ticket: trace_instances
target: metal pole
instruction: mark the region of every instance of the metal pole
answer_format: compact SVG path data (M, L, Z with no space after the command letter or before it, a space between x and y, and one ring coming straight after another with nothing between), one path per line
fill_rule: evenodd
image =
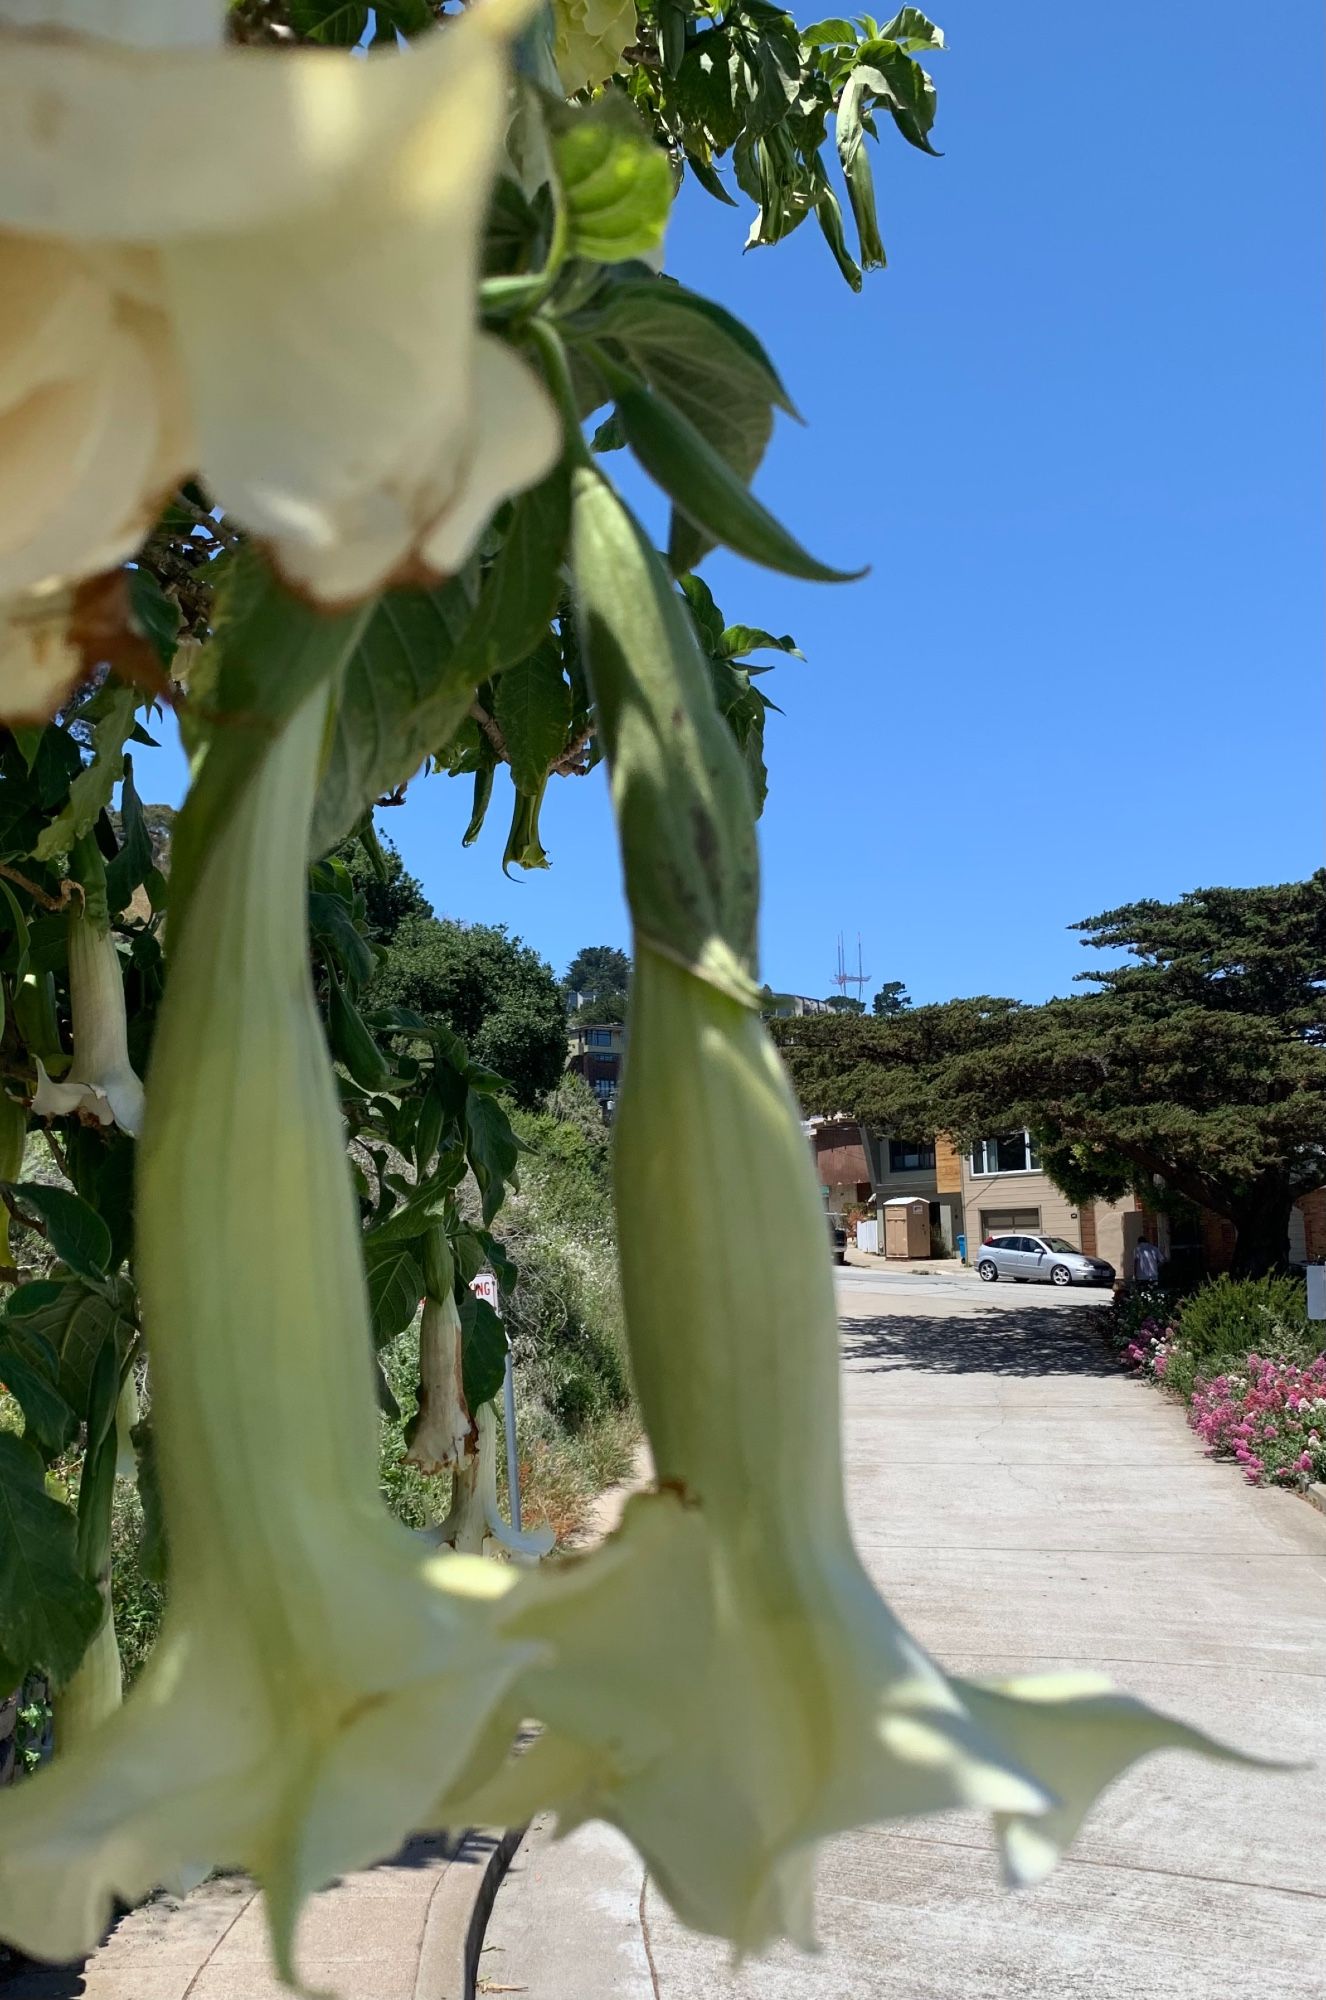
M517 1532L521 1531L521 1506L519 1485L514 1380L510 1347L508 1343L505 1361L504 1380L503 1384L509 1514L512 1528Z

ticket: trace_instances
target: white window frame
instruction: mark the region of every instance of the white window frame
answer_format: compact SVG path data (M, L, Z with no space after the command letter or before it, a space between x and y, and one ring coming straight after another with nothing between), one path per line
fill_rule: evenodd
M979 1140L970 1148L967 1157L969 1169L973 1179L987 1180L1040 1174L1044 1170L1039 1163L1018 1169L991 1167L984 1164L978 1168L975 1163L978 1147L983 1163L990 1158L987 1149L996 1146L999 1136L1014 1136L1007 1134ZM1034 1152L1034 1143L1027 1128L1022 1128L1025 1149L1024 1157L1031 1158Z

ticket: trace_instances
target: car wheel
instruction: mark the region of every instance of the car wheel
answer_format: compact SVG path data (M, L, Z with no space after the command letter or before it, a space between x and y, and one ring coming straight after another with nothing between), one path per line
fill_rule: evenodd
M1057 1264L1051 1269L1050 1278L1053 1285L1063 1287L1071 1285L1072 1277L1070 1270L1062 1264Z
M993 1261L989 1259L981 1261L978 1265L978 1274L981 1279L988 1283L996 1282L998 1278L998 1270Z

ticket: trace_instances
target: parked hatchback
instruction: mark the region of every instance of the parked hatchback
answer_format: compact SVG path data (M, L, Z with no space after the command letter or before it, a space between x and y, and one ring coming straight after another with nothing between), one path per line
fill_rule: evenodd
M1074 1284L1102 1286L1112 1284L1115 1276L1114 1267L1104 1260L1086 1255L1059 1236L998 1234L983 1238L977 1268L980 1279L991 1283L1003 1278L1018 1282L1048 1282L1062 1287Z

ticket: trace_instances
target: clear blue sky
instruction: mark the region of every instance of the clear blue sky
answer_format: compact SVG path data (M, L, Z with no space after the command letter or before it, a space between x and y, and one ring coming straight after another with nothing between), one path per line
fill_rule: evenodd
M923 158L887 131L874 160L888 268L851 295L811 223L780 247L742 255L746 216L688 192L678 205L667 248L671 273L728 305L763 336L808 424L780 423L757 489L821 557L873 571L854 587L801 585L716 554L704 570L728 618L794 632L806 655L762 682L786 712L769 720L762 971L777 989L827 994L840 929L877 979L902 978L918 1001L986 990L1034 1000L1063 989L1089 958L1066 925L1130 898L1300 877L1323 862L1323 636L1321 620L1321 16L1296 7L1267 44L1231 0L1171 0L1125 36L1099 8L1057 7L1016 38L990 0L935 0L951 49L937 61L940 160ZM551 786L542 824L553 870L507 883L499 872L509 801L500 778L490 823L475 850L460 849L469 785L419 780L405 808L378 815L442 914L507 923L562 968L581 944L629 941L603 773Z

